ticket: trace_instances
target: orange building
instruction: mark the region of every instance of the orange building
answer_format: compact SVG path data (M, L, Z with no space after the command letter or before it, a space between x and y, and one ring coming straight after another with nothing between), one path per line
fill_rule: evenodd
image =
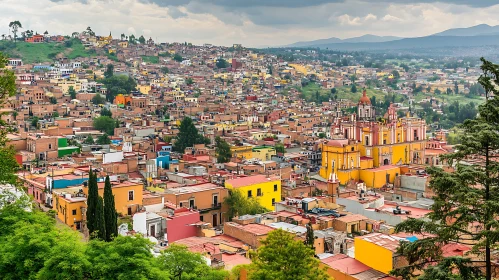
M127 96L120 94L119 94L115 97L114 104L119 105L127 106L131 104L132 100L132 98L131 96Z
M42 35L33 35L32 37L28 37L24 40L27 42L32 43L37 43L44 42L45 40L44 36Z
M115 207L117 212L122 215L132 215L137 212L142 204L143 196L143 185L139 183L140 184L129 182L111 182L112 186L112 190L115 200ZM98 182L98 191L100 196L103 197L104 189L104 182ZM88 196L88 186L84 186L83 189L85 196Z

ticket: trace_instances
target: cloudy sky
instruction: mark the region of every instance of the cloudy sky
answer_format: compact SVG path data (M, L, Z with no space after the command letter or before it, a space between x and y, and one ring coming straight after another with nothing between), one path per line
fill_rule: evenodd
M13 20L19 20L25 29L30 29L41 33L47 30L52 34L70 34L75 31L83 31L88 25L99 35L107 35L111 30L116 38L122 33L140 35L163 42L191 42L196 44L209 43L220 45L229 45L237 43L253 47L284 45L298 41L311 40L333 37L345 38L369 34L407 37L422 36L457 27L467 27L479 24L499 25L499 0L294 0L0 0L0 34L8 34L8 23Z

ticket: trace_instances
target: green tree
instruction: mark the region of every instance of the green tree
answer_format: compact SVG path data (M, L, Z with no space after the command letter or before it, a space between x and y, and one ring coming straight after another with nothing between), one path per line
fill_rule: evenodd
M108 64L105 72L104 73L105 78L111 78L114 74L114 65L112 64Z
M187 86L188 85L192 85L194 82L192 78L187 78L186 81Z
M52 96L52 97L49 98L49 102L52 104L57 104L57 98L56 98Z
M497 232L497 218L499 214L499 182L498 178L499 170L499 163L494 159L499 148L499 135L498 131L499 123L499 91L496 89L499 77L499 66L491 63L482 58L482 67L483 73L479 79L480 83L489 97L484 104L479 106L478 114L475 118L466 120L459 127L461 131L459 139L461 143L456 146L456 152L442 156L442 160L453 166L455 171L450 173L436 167L428 168L428 172L431 178L430 187L435 194L433 198L435 202L425 220L410 219L396 226L396 232L423 233L428 237L410 243L405 241L399 246L398 253L406 257L410 265L396 269L392 273L406 279L417 275L417 271L424 271L431 275L435 275L436 269L446 274L441 274L438 279L472 279L483 277L488 280L492 279L491 249L499 240ZM473 266L468 255L461 258L448 258L442 255L442 247L451 242L458 242L472 246L472 252L483 256L483 261L473 261ZM439 263L438 267L433 269L427 263ZM473 157L481 158L480 162L466 160ZM485 267L485 276L477 267ZM473 275L465 277L461 275Z
M93 139L92 135L89 135L84 141L83 143L85 144L89 144L90 145L95 143L94 139Z
M128 77L124 75L114 75L110 77L100 81L106 86L107 90L106 99L111 102L114 99L116 95L121 94L129 94L136 89L137 83L132 77Z
M226 60L222 58L218 58L216 62L216 67L220 69L225 68L226 68L230 65L229 64Z
M324 280L331 279L325 271L319 267L319 260L314 257L314 250L300 241L295 239L295 235L279 229L269 233L266 239L261 241L262 245L253 256L253 262L250 266L248 278L252 280L262 280L266 279L283 280L305 279L310 280Z
M311 221L310 220L306 227L307 230L306 233L304 244L310 247L315 250L314 243L315 243L315 239L314 232Z
M101 116L105 116L112 117L112 113L108 108L104 107L103 109L102 107L100 114Z
M108 134L105 133L100 136L99 136L97 140L97 144L102 145L111 144L111 141L108 135Z
M16 20L9 23L9 29L10 27L14 36L14 41L17 41L17 37L18 29L21 28L22 28L22 23L21 25L20 21Z
M89 172L89 179L87 182L88 191L87 202L87 209L86 213L87 227L90 235L92 235L95 230L97 230L96 217L96 211L98 200L99 195L98 194L97 176L91 169Z
M56 111L55 110L52 114L53 119L54 118L58 118L59 117L59 113Z
M38 125L39 119L36 115L35 117L33 117L31 121L31 126L33 127L37 127Z
M98 197L95 213L95 223L96 227L94 233L93 238L98 238L102 240L106 240L106 229L104 211L103 198L99 196Z
M128 39L129 39L129 43L134 44L136 44L137 41L135 36L132 34L131 34Z
M141 35L138 40L140 44L145 44L146 40L143 35Z
M165 250L164 250L159 258L159 262L163 268L169 272L172 276L172 279L182 279L183 275L194 273L197 267L207 265L203 258L200 254L196 254L189 251L186 246L174 244L172 244Z
M160 70L163 74L168 74L169 72L169 68L165 66L163 67L161 67Z
M116 126L116 121L110 117L106 116L100 116L102 117L95 118L93 122L93 127L98 130L106 133L109 135L114 135L114 129Z
M325 138L326 138L326 133L322 132L320 133L319 133L318 137L322 139Z
M104 104L106 101L106 99L99 94L97 92L97 95L96 93L92 99L92 103L95 105Z
M194 125L191 118L185 117L182 121L179 128L179 132L176 137L176 141L175 141L173 146L173 150L178 152L183 153L187 147L192 147L196 144L205 144L209 143L209 139L208 139L200 134Z
M175 54L173 58L173 60L178 61L176 62L181 62L183 61L183 57L181 55L177 54Z
M269 212L269 210L259 204L257 198L253 197L249 198L244 195L238 190L230 190L229 195L225 198L223 203L225 204L228 210L227 213L230 221L234 217L250 214L251 215L259 214Z
M109 176L106 176L104 190L104 213L106 232L106 241L110 241L118 235L118 227L117 222L118 216L115 207L115 203L114 196L112 192L112 188Z
M287 151L285 151L285 146L282 144L279 143L275 145L276 152L279 153L283 154Z
M392 74L392 75L395 77L393 78L398 80L400 77L400 73L396 70L394 70L393 69Z
M77 98L77 94L73 86L70 86L68 89L68 94L69 94L71 99L75 99Z
M215 143L217 158L217 162L220 163L224 163L229 162L232 157L232 153L230 147L230 146L225 140L218 136L215 139Z
M131 280L137 279L152 280L170 280L169 274L165 271L160 269L159 265L151 252L152 248L152 243L148 240L138 235L136 236L118 236L110 242L106 242L98 239L91 240L87 246L86 253L92 265L91 274L91 279L108 279Z
M352 84L351 88L351 92L354 93L358 92L357 91L357 88L355 84Z

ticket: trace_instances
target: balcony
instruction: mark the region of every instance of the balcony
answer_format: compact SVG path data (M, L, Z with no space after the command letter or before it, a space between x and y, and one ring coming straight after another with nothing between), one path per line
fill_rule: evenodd
M222 203L219 203L215 204L211 204L211 207L209 208L199 209L200 214L201 213L205 213L208 212L212 210L216 210L221 209L222 205Z

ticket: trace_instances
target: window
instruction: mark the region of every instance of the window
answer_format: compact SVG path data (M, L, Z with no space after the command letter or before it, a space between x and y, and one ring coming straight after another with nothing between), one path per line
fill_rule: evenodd
M195 207L194 203L194 199L190 199L189 202L189 208L194 208Z
M248 197L252 197L252 191L250 190L247 192L248 196Z
M275 198L272 198L272 205L275 205Z
M354 151L356 149L353 147L351 147L351 151Z
M73 216L77 215L77 211L75 208L73 211L72 209L72 214Z
M179 204L179 207L183 207L183 203L181 201Z
M274 184L274 192L278 191L278 185L276 184Z
M260 188L258 188L257 191L257 196L262 196L262 192Z
M130 207L128 207L127 215L128 213L128 215L132 215L132 208Z
M202 215L200 215L200 221L204 221L204 216Z
M128 200L130 201L134 200L134 191L129 191L128 194Z

